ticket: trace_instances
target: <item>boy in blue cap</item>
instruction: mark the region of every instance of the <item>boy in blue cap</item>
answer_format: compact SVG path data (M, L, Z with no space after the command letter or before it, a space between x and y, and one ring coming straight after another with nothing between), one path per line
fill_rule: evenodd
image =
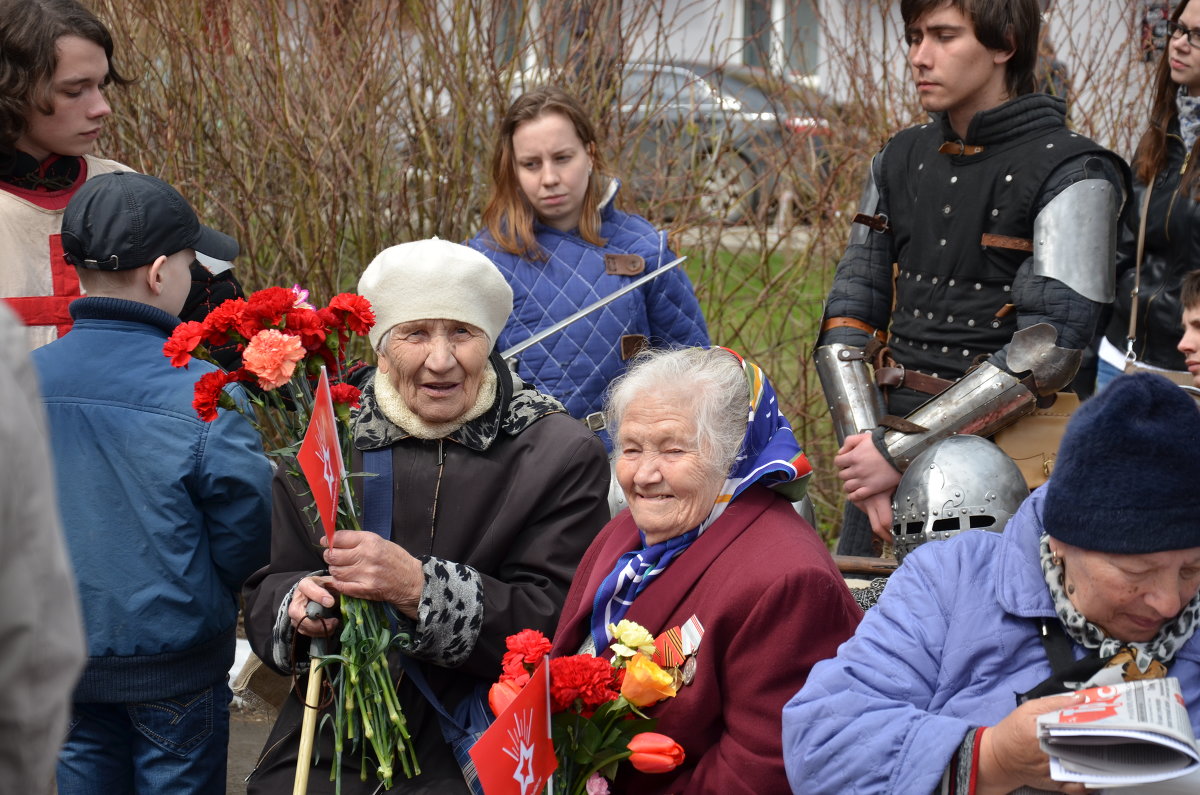
M59 760L57 776L60 795L88 792L224 793L225 789L230 693L225 679L233 662L239 590L246 576L268 561L271 471L255 429L239 412L224 411L211 423L200 420L192 406L194 383L213 366L194 360L188 369L175 369L161 351L192 286L189 268L197 252L225 261L238 254L235 240L201 225L184 197L160 179L120 171L88 180L70 201L62 223L64 258L75 267L86 295L70 304L72 332L33 352L48 416L64 531L78 582L88 643L88 662L75 693L71 729ZM233 396L244 404L245 395L234 385Z

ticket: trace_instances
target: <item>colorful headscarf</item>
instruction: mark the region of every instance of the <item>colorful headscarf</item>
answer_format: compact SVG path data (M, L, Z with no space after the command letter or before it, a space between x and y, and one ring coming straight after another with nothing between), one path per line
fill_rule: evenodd
M790 499L797 500L803 496L812 468L796 439L789 422L780 410L774 389L763 370L728 348L721 348L736 357L745 372L749 390L748 422L740 450L710 512L700 525L685 533L657 544L646 546L645 534L639 530L643 548L629 551L620 557L613 570L602 582L596 593L591 619L591 632L598 652L606 648L610 640L607 627L623 618L639 593L697 538L720 517L728 505L754 483L759 482L782 492Z

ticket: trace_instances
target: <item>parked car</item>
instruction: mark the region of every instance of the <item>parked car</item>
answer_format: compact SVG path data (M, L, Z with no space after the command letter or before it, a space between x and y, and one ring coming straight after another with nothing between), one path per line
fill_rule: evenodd
M639 200L661 200L666 215L692 202L703 214L726 223L738 223L753 213L770 213L782 195L814 194L817 183L823 178L823 150L829 126L817 115L803 112L799 100L767 92L773 86L791 90L781 78L773 84L769 74L748 68L672 63L667 64L633 63L623 69L619 112L621 173Z

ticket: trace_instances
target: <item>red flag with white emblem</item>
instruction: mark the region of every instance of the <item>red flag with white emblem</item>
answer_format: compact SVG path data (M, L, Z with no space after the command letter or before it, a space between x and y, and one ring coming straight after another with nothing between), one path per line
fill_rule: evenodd
M330 545L332 548L332 536L336 528L336 514L339 490L344 470L333 405L326 370L322 365L319 382L314 397L313 411L297 459L310 487L317 510Z
M540 795L557 766L550 730L549 678L547 662L543 660L521 692L470 749L470 756L474 760L480 782L486 795Z

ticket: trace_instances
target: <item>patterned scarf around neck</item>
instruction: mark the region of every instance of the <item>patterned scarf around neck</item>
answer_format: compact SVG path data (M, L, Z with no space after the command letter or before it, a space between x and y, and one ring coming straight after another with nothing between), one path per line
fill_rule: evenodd
M1200 97L1190 96L1186 88L1181 86L1176 96L1177 115L1179 120L1181 133L1183 139L1186 152L1191 152L1200 133Z
M1140 674L1147 674L1156 662L1165 670L1179 649L1189 641L1197 628L1197 619L1200 614L1200 592L1195 596L1175 618L1165 623L1154 638L1147 642L1126 642L1110 637L1075 608L1064 588L1064 574L1061 562L1055 563L1050 548L1050 535L1042 534L1040 541L1040 557L1043 574L1053 600L1056 612L1068 637L1083 647L1095 650L1102 659L1112 658L1124 651L1129 652Z
M644 532L639 530L642 547L623 554L596 591L591 618L591 633L597 653L607 648L610 638L607 628L624 617L638 595L722 515L727 506L756 481L774 487L783 486L788 498L799 499L813 469L797 442L789 422L779 409L774 389L763 371L728 348L723 348L738 359L746 375L749 394L748 421L740 450L708 516L695 528L668 540L647 546ZM800 489L788 489L799 484Z

